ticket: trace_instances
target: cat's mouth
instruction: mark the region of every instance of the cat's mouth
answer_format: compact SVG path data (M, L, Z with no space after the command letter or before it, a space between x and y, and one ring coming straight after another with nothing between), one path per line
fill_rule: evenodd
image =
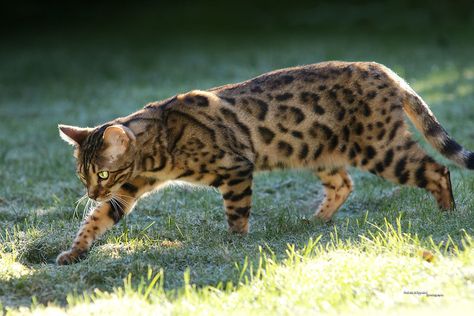
M102 203L108 202L114 197L114 193L110 192L109 190L103 189L96 189L95 191L89 192L89 198L97 202Z

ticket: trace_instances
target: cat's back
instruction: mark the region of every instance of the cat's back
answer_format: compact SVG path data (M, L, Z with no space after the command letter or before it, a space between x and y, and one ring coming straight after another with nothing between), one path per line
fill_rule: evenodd
M332 159L348 150L354 141L360 144L368 141L375 142L387 123L400 120L401 111L400 90L385 67L379 64L370 62L334 62L336 61L289 68L273 71L240 83L227 85L203 91L197 90L182 94L149 107L152 109L159 108L170 135L180 139L183 135L203 139L211 143L225 143L249 157L264 168L266 164L296 166L321 159ZM379 125L370 124L380 118L381 113L385 116ZM391 107L400 111L392 113Z
M361 85L367 82L373 83L373 81L383 78L387 78L387 68L380 64L373 62L356 62L328 61L319 63L280 69L265 73L254 78L238 83L224 85L207 90L222 96L232 96L259 95L264 98L271 100L273 95L277 94L283 90L295 90L308 89L313 90L318 87L321 92L333 86L331 85L359 81Z

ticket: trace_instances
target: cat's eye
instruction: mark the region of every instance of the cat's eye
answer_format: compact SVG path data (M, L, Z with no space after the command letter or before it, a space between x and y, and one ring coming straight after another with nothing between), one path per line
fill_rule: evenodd
M99 173L98 171L98 176L99 178L104 180L108 178L109 176L109 172L107 171L100 171Z

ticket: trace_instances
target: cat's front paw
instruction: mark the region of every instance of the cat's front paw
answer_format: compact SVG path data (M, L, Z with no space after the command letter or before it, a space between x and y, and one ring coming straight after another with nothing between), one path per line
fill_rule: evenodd
M314 214L314 219L320 220L321 221L325 223L331 223L332 221L332 217L333 213L324 212L321 208Z
M59 265L67 265L75 263L79 261L85 257L86 251L84 250L75 249L71 249L63 252L57 257L56 262Z

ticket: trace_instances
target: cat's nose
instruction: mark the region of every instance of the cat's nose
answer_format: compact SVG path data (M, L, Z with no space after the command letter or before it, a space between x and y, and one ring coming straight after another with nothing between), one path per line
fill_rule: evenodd
M97 197L97 191L88 191L88 197L91 199L95 200Z

